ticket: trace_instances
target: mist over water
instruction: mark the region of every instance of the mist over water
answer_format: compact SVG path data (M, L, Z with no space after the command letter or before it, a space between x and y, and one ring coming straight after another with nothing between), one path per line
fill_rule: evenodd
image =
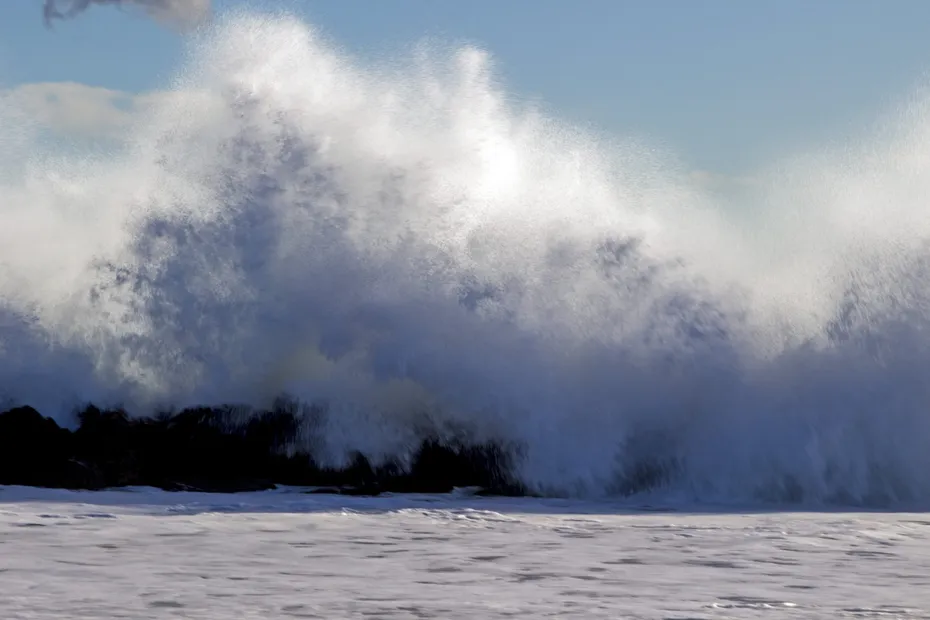
M751 217L728 215L709 192L662 154L638 143L599 139L510 101L483 50L422 48L405 61L365 67L320 39L312 27L288 16L237 14L199 38L179 79L131 129L119 154L78 156L45 151L19 121L13 103L0 101L0 163L14 162L21 174L0 176L0 399L36 407L64 422L84 402L125 407L136 416L189 405L240 404L266 408L281 393L327 408L313 448L322 461L339 466L356 449L375 460L405 455L428 433L513 444L520 478L534 492L593 496L631 492L657 483L662 492L690 499L881 503L930 500L930 414L929 252L930 100L917 99L883 130L851 147L803 155L755 175Z

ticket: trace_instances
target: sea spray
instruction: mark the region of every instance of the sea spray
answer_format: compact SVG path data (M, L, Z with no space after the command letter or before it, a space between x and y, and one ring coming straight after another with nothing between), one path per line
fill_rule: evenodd
M923 116L910 114L898 134L837 155L824 151L755 175L754 217L730 218L693 179L649 147L588 135L507 98L482 50L424 51L405 61L368 67L330 47L309 25L287 15L235 14L200 35L173 88L148 98L117 155L82 158L15 146L26 158L26 172L0 186L0 390L10 403L31 404L63 421L83 403L123 407L133 415L228 403L265 408L283 393L326 410L313 456L328 466L346 466L358 451L375 463L406 459L427 437L518 446L514 474L529 490L549 494L603 495L661 489L699 499L749 499L878 503L930 500L928 391L922 370L930 360L926 274L928 165Z

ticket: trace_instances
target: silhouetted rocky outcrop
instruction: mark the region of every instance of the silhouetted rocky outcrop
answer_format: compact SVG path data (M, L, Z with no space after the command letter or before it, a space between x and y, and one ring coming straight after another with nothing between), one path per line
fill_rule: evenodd
M294 408L282 406L270 411L241 416L233 410L220 408L195 408L153 418L132 418L120 410L101 410L92 406L79 413L77 431L66 430L31 407L21 407L0 413L0 484L90 490L124 486L151 486L169 490L193 490L211 492L233 492L272 489L277 484L318 487L324 492L373 495L385 492L449 492L455 487L481 487L486 494L522 494L523 489L511 480L508 454L498 445L447 445L434 438L424 439L407 469L393 462L375 467L361 454L357 454L349 466L338 470L320 467L308 451L295 450L302 423Z

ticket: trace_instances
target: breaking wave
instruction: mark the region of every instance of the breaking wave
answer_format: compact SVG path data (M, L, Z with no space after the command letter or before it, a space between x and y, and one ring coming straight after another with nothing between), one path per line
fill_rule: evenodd
M930 500L930 249L930 102L917 96L896 119L855 146L809 154L756 174L744 204L726 207L668 157L647 145L595 137L512 100L497 83L488 55L479 49L418 48L407 60L367 67L329 46L311 27L288 15L236 14L201 36L173 88L146 99L146 108L111 152L55 154L16 117L15 102L0 100L0 161L17 169L0 180L0 394L8 405L29 404L65 423L82 404L122 407L137 417L197 405L237 404L263 409L283 394L327 412L312 449L317 461L338 468L357 451L376 462L410 453L426 435L516 446L515 475L533 493L598 496L657 489L698 500L747 499L867 503Z

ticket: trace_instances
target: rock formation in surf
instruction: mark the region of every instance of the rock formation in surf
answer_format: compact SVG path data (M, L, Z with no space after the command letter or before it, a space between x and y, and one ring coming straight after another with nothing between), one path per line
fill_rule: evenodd
M247 416L242 422L234 409L196 408L154 418L132 418L120 410L103 411L90 405L79 414L80 426L74 431L63 428L31 407L18 407L0 414L0 484L91 490L128 486L149 486L178 491L234 492L273 489L277 484L314 487L319 491L373 495L385 492L450 492L456 487L479 487L488 494L519 494L524 491L511 479L508 459L502 447L490 444L470 446L440 443L436 438L424 438L405 468L399 461L374 465L364 456L357 453L349 466L339 469L319 467L310 453L293 449L302 424L301 416L285 406Z

